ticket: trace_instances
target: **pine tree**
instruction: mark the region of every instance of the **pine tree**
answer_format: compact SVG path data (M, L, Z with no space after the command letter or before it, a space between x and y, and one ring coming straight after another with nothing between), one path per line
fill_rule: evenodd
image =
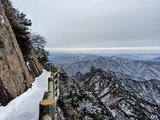
M31 20L27 19L25 14L24 13L20 13L20 11L19 10L14 8L12 5L11 1L7 0L2 0L2 3L5 9L5 14L6 12L7 18L8 18L11 25L14 33L16 37L17 41L24 56L25 58L30 52L31 48L31 44L29 40L30 38L29 39L30 34L29 30L29 26L33 25L32 24Z
M49 52L44 49L44 47L46 44L46 39L42 36L38 34L32 34L30 37L30 41L35 52L38 57L39 62L43 65L45 65L46 62L48 62L48 58Z

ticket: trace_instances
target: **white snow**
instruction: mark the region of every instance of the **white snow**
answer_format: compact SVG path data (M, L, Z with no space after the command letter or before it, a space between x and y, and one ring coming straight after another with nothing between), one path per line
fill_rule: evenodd
M83 101L79 103L79 106L78 111L82 112L85 108L86 112L96 114L97 110L99 113L101 110L102 109L98 107L93 105L90 101L86 100L88 101L83 100Z
M11 101L8 105L4 107L0 107L0 120L38 120L39 112L39 104L40 100L42 100L44 94L44 90L45 91L47 90L48 78L50 76L50 72L48 72L44 70L42 74L43 75L38 76L35 81L32 85L33 85L32 88L15 99Z
M27 64L28 69L31 70L30 65L30 64L27 60L26 66Z
M59 97L59 93L60 95L59 90L58 88L57 92L57 96L55 96L55 97L56 103Z
M0 21L3 25L4 23L4 18L1 14L0 16L0 20L2 21Z
M100 97L107 93L109 89L109 87L107 87L99 94L101 95L97 95Z

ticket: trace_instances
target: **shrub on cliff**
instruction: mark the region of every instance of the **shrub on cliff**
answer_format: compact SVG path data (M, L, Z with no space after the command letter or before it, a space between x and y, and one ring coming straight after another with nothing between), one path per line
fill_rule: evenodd
M38 34L32 34L30 37L30 41L35 52L38 57L39 62L43 65L45 65L46 62L48 62L48 58L49 52L44 49L44 47L46 44L46 39L42 36Z

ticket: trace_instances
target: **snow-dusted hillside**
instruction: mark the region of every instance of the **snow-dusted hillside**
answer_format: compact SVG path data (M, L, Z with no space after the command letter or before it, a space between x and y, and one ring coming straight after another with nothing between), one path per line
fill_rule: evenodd
M92 68L90 72L83 75L80 74L80 73L75 76L74 79L78 81L81 86L86 89L86 91L90 92L95 95L98 99L100 99L107 108L109 108L112 113L113 117L117 120L159 120L160 118L160 81L154 80L147 81L141 82L141 80L137 81L129 78L117 75L114 73L110 72L106 72L100 69L96 69Z
M58 103L59 107L63 111L65 119L72 120L128 120L160 120L160 81L156 80L143 81L131 79L133 77L123 74L115 73L111 71L107 72L100 69L95 69L93 66L88 73L82 74L79 72L74 76L72 78L68 78L65 73L61 80L60 89L60 97ZM139 79L141 78L136 78Z
M81 61L75 62L71 64L68 64L64 65L64 69L69 75L73 75L77 73L79 70L81 73L85 73L89 71L92 65L93 66L97 68L100 68L106 71L108 71L110 70L114 72L118 72L127 74L134 77L138 77L143 78L142 80L146 79L147 80L152 79L156 79L160 80L160 71L159 67L150 64L140 60L135 60L127 58L126 59L121 57L100 57L94 60Z
M1 105L0 110L0 120L38 120L39 112L39 103L42 98L43 98L44 92L45 91L47 90L48 83L47 81L50 74L51 73L44 70L42 75L36 78L35 82L31 85L34 85L24 93L10 102L7 106L3 107Z

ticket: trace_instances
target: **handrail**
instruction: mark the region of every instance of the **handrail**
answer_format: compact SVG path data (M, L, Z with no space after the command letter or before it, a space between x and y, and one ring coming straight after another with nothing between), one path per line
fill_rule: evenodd
M55 67L54 70L52 66L51 67L51 75L48 79L48 91L44 93L44 96L42 101L40 101L39 106L40 110L39 108L39 120L56 120L55 116L56 112L56 105L59 95L59 77L60 79L59 69L58 71Z

